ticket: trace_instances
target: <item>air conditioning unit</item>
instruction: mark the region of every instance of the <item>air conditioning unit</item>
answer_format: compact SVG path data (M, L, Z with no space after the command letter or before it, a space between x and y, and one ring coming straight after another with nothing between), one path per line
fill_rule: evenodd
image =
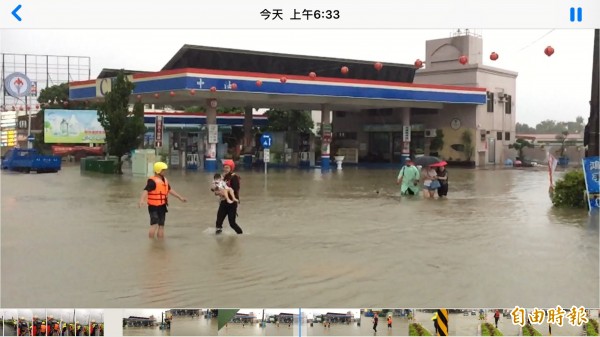
M436 137L437 133L437 129L426 129L425 132L425 137L431 138Z

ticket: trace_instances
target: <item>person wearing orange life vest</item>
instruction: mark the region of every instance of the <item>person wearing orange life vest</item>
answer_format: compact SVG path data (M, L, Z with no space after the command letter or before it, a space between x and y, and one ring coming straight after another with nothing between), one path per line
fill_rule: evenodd
M164 236L164 228L168 203L168 195L171 194L183 202L187 202L186 198L183 197L173 190L164 175L168 167L166 163L162 162L156 162L153 167L155 175L148 180L145 188L141 195L139 203L140 209L147 202L150 219L150 223L149 238L154 239L155 235L161 240Z

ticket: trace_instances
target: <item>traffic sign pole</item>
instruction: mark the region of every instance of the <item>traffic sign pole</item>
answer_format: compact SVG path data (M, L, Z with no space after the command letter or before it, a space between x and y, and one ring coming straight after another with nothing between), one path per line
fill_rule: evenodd
M265 176L267 175L268 163L270 160L270 148L272 144L272 137L269 133L264 133L261 137L260 141L262 146L263 146L264 152L263 159Z

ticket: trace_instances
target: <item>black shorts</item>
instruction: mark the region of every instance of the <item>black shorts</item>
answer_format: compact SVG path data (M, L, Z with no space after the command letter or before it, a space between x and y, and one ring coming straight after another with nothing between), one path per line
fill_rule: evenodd
M166 215L167 211L166 206L158 207L149 206L148 209L150 217L150 225L156 225L163 226L165 225Z

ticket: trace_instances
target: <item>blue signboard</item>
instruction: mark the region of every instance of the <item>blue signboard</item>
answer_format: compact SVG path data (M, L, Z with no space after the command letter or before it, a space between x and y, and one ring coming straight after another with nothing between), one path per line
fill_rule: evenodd
M587 157L582 160L587 193L588 193L588 200L590 209L600 208L600 157L596 156L594 157Z
M269 134L266 133L262 135L260 139L260 142L264 149L269 149L272 145L272 136Z

